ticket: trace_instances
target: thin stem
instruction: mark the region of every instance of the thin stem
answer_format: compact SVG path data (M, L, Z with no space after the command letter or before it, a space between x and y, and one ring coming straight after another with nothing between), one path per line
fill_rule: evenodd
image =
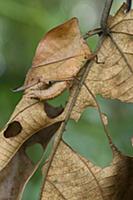
M106 33L107 27L107 22L110 11L112 6L113 0L106 0L104 9L103 10L102 16L101 19L101 27L104 33Z
M132 0L126 0L126 1L128 8L127 6L127 11L128 13L131 9L132 5Z
M104 33L108 35L108 31L107 28L108 30L107 23L108 17L112 6L113 0L106 0L105 6L102 14L101 21L101 28L98 28L88 31L83 37L85 40L92 36L97 34L100 35L104 32ZM126 12L129 12L131 10L132 4L132 0L126 0L127 5L127 9ZM126 20L122 20L122 22L124 21ZM131 19L126 19L129 20ZM112 26L111 28L113 28ZM116 24L115 25L116 27Z
M47 176L52 162L55 154L62 138L63 132L64 134L65 128L67 123L70 118L73 108L77 100L77 98L80 92L80 90L90 70L92 63L89 59L85 64L83 74L81 77L81 81L80 79L79 84L76 84L76 86L71 95L72 97L68 103L68 104L64 112L66 112L65 120L62 123L59 129L55 135L55 138L51 154L49 158L49 163L48 161L46 169L45 173L44 182L42 187L43 188L44 188L46 181ZM42 190L43 193L43 189L42 189ZM41 195L42 197L42 192Z
M98 34L99 36L102 32L102 29L101 28L97 28L95 29L94 29L90 31L87 32L83 37L85 40L89 38L89 37L93 37L91 36Z
M107 127L104 122L102 115L102 112L99 104L94 94L93 93L86 84L85 82L84 85L92 97L95 102L95 103L97 107L98 112L100 117L101 122L103 126L104 131L108 139L109 143L112 149L112 146L115 146L112 144L112 140L108 131Z
M102 114L103 116L103 114L101 110L100 106L95 96L91 90L90 90L88 86L84 81L83 85L83 87L84 85L87 90L89 94L90 94L94 101L96 105L99 115L103 128L106 135L108 139L110 146L113 152L114 144L112 142L112 140L108 131L107 126L108 125L105 125L103 118ZM76 80L79 82L80 81L76 76L75 79Z

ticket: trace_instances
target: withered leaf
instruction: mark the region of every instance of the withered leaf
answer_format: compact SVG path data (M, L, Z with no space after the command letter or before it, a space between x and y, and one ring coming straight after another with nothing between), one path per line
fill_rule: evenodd
M62 140L59 145L55 155L48 174L46 180L44 187L42 191L41 200L48 200L46 199L53 200L84 200L131 200L133 193L133 188L132 184L133 180L133 173L132 169L133 165L133 159L122 155L114 148L113 150L114 156L112 163L107 167L103 169L94 165L89 161L75 152L65 143ZM45 172L45 165L43 171Z
M11 118L4 128L1 132L0 137L0 170L2 170L7 164L18 150L25 141L33 135L42 129L43 129L51 125L61 121L65 118L64 117L63 113L61 114L60 113L60 109L58 113L51 105L51 111L53 108L53 114L55 113L54 117L50 118L45 111L45 104L42 102L36 102L36 101L32 99L28 99L24 96L17 106ZM22 128L21 132L17 135L16 136L12 137L14 130L16 133L16 127L11 126L14 122L15 121L19 122ZM8 136L12 136L10 137L5 137L5 132L8 132ZM60 114L59 117L58 118L58 114Z
M133 10L127 13L126 12L126 4L123 4L122 6L114 16L109 18L108 25L110 29L112 37L115 42L119 48L119 50L109 36L105 36L97 54L98 62L94 61L91 67L91 69L85 82L86 84L93 93L95 95L99 94L106 98L113 99L117 99L123 102L133 102L133 86L132 88L133 80ZM83 86L75 107L73 114L73 118L78 119L80 116L82 111L88 106L95 106L95 103L91 95L87 91L87 89Z

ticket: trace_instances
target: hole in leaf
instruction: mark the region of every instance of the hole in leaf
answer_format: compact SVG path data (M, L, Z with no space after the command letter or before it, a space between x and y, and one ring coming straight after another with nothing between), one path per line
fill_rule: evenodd
M24 200L31 199L31 198L31 194L33 198L32 199L39 199L40 193L41 192L40 190L42 183L42 166L44 165L45 161L48 157L51 151L52 147L52 142L50 142L45 150L45 155L44 159L40 165L40 166L36 172L32 177L28 183L26 187L24 192L23 197L22 199ZM27 156L35 163L37 163L37 161L39 161L44 151L43 146L37 143L29 147L27 147L26 152Z
M104 167L109 165L112 159L112 152L110 148L109 144L99 117L97 110L93 108L87 108L83 113L80 119L77 123L72 120L69 121L67 125L65 134L63 136L65 142L69 144L74 150L96 165L101 166L99 167Z
M46 102L44 104L44 109L47 114L48 117L50 118L54 118L61 114L63 111L64 110L62 106L58 107L54 107Z
M109 132L113 141L113 142L121 152L125 155L129 156L133 156L133 148L131 144L131 138L133 135L133 127L132 123L133 113L133 104L131 103L127 103L121 102L118 100L111 100L103 98L104 97L97 96L103 112L107 114L109 122L108 127Z
M69 96L69 92L68 91L64 91L62 94L53 99L48 101L48 103L49 103L54 106L56 106L56 107L61 105L64 106L66 105L66 101L67 101Z
M13 121L13 122L9 124L7 128L4 132L4 137L8 138L17 136L20 132L21 132L22 128L21 124L17 121Z
M54 118L61 114L62 113L64 109L63 108L66 104L66 102L68 98L69 94L68 91L63 92L62 94L55 98L51 100L47 101L47 103L45 102L44 106L45 112L46 112L48 117L50 118Z
M37 163L40 159L42 155L44 150L43 149L42 145L37 143L35 144L30 146L26 148L26 153L27 155L30 159L31 160L35 163Z

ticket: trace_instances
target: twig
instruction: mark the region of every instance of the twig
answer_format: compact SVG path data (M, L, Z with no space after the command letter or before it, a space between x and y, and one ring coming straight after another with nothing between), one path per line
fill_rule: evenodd
M108 33L106 32L107 28L107 23L109 14L112 6L113 0L106 0L105 7L104 7L101 19L101 27L103 31L104 34Z
M101 27L103 31L103 34L109 36L111 40L116 47L119 52L123 58L129 69L132 74L133 72L133 70L126 57L117 43L114 39L113 37L110 29L107 25L108 17L112 6L113 0L106 0L105 6L103 12L101 20ZM132 0L127 0L127 4L128 6L127 11L129 11L131 7Z
M90 37L96 34L101 35L103 33L105 35L109 34L108 33L107 28L108 30L107 23L109 14L112 6L113 0L106 0L102 15L101 20L101 28L98 28L87 32L83 37L85 40L89 38L87 37Z
M103 33L106 35L108 35L109 27L108 28L107 23L110 11L112 6L113 0L106 0L102 15L101 20L101 28L97 28L93 30L88 31L83 37L85 40L94 35L98 34L99 36ZM131 10L132 4L132 0L126 0L127 5L127 9L126 12L129 12Z
M102 116L102 112L99 104L95 96L91 90L89 88L85 82L83 84L89 93L92 97L95 102L97 108L100 118L100 120L102 124L104 131L108 139L110 146L113 152L114 146L116 148L112 142L112 140L110 136L109 132L106 125L105 124ZM76 76L75 79L79 82L80 81Z
M87 61L84 67L83 77L82 75L81 78L81 79L78 85L77 83L76 86L74 90L73 89L72 97L68 103L64 112L66 113L65 119L62 123L59 129L55 135L55 138L53 146L50 157L49 158L49 163L48 161L47 166L45 170L45 175L43 184L42 188L44 188L46 181L47 176L52 162L55 154L62 138L62 136L65 130L66 125L71 115L73 108L75 104L81 88L90 70L91 64L92 66L92 61ZM43 190L41 192L40 198L41 200Z
M93 30L87 32L83 37L85 40L92 36L97 34L100 35L102 34L102 28L97 28Z
M98 112L100 117L101 122L103 126L104 131L108 139L109 143L112 149L113 143L112 145L112 140L108 131L107 127L104 122L102 115L102 113L99 103L98 103L96 98L94 94L93 93L86 84L85 82L84 85L92 97L95 102L95 103L97 107Z
M132 0L126 0L126 1L128 8L127 6L127 11L128 13L131 9L132 5Z

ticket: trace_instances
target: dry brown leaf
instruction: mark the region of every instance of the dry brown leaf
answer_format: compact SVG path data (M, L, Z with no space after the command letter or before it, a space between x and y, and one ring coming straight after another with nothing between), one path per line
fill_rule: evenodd
M56 123L51 126L44 129L43 129L34 135L28 140L22 146L13 158L3 170L1 171L0 176L0 199L3 200L7 200L5 199L12 200L19 199L21 193L28 179L28 178L32 176L32 174L40 162L36 164L32 163L30 159L28 157L25 152L27 147L36 143L40 143L43 147L45 149L49 141L55 132L56 132L60 125L60 123Z
M80 32L77 19L73 18L67 22L48 32L44 38L39 45L34 59L32 68L30 69L26 78L25 85L26 86L30 84L31 85L36 81L42 81L38 83L38 84L26 89L25 93L13 113L9 121L1 132L0 135L0 171L4 168L25 141L38 131L51 125L64 120L64 113L58 112L52 116L51 116L49 108L47 113L47 103L39 102L35 99L31 99L32 95L35 97L32 93L37 91L45 96L45 100L58 96L61 92L67 88L67 78L73 78L83 66L90 54L90 51L87 45L83 39ZM45 79L49 81L56 80L60 80L65 79L65 81L56 83L51 86L46 84ZM38 95L36 97L40 99Z
M117 44L121 50L125 58L122 55L114 44L109 36L106 36L103 40L103 42L97 54L98 62L94 61L91 67L91 69L86 80L86 84L93 93L95 95L99 94L106 98L113 99L117 99L123 102L133 102L133 86L132 88L133 82L133 10L127 13L126 12L126 4L125 3L119 10L114 17L110 17L108 24L112 32L112 36L114 40ZM82 111L88 106L95 106L95 103L91 95L87 91L87 89L83 86L75 107L72 118L79 119ZM125 59L127 60L126 63Z
M42 193L41 200L72 200L128 200L132 200L133 190L132 181L133 183L133 170L132 172L133 164L133 159L122 155L114 148L114 157L111 165L103 169L99 167L94 166L91 162L82 157L77 153L72 150L69 146L62 141L58 147L49 171ZM43 171L45 172L45 165Z
M0 137L0 170L2 170L7 164L18 150L24 142L34 134L41 130L42 129L63 120L64 119L63 112L60 116L61 111L57 112L56 110L56 114L54 117L50 118L45 111L45 106L47 105L42 102L39 102L39 103L32 99L28 99L24 96L17 106L11 118L5 127L1 132ZM23 128L21 129L17 129L17 127L10 126L16 122ZM17 132L16 136L11 136L16 132ZM53 110L53 114L55 112L54 108ZM60 115L59 116L59 117L56 116ZM20 130L20 132L17 131ZM9 135L8 136L8 137L5 136Z

